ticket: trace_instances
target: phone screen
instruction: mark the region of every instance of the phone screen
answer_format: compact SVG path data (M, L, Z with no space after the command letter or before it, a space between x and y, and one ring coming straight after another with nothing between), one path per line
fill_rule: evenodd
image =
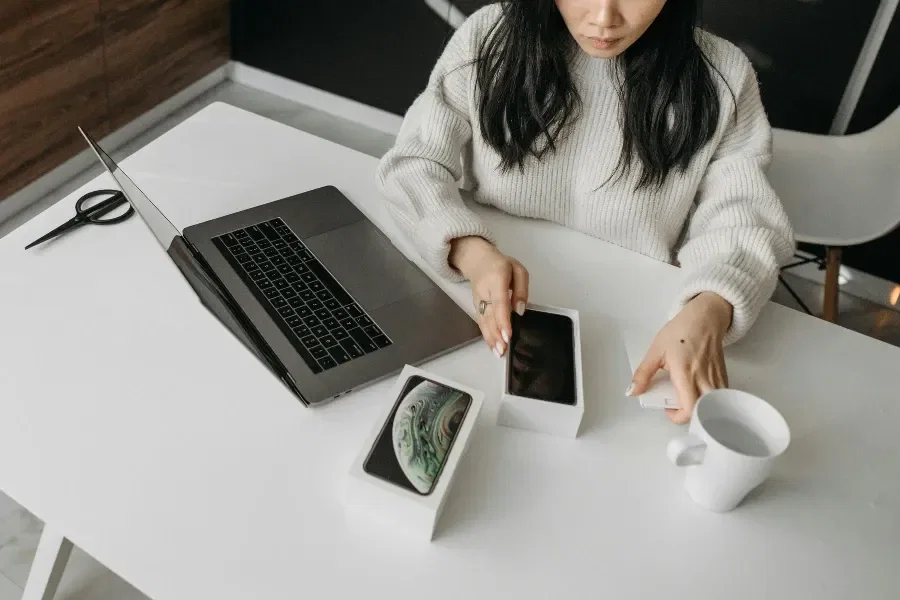
M507 389L513 395L569 405L576 405L576 383L574 345L574 323L568 316L528 309L523 315L512 314L513 333L510 343Z
M406 383L391 413L363 465L365 472L422 495L429 495L441 473L463 421L472 402L472 398L469 394L419 376L412 376Z

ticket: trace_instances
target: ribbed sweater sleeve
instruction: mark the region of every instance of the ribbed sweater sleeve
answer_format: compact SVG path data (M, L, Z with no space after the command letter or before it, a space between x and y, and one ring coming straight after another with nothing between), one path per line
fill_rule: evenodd
M471 87L474 79L474 66L471 62L481 33L496 16L496 10L482 9L469 18L453 35L431 73L427 87L415 100L406 115L394 147L382 157L376 172L376 181L392 216L416 246L421 255L442 277L457 281L464 279L448 262L451 240L467 236L480 236L494 244L494 238L478 216L465 205L460 195L458 185L463 173L461 153L472 137L472 124L470 120Z
M737 73L735 94L736 111L727 121L727 128L699 186L694 214L678 258L685 272L685 279L672 309L672 316L700 292L715 292L734 306L733 321L724 343L731 344L746 334L773 293L780 268L794 252L793 232L783 207L767 179L765 170L771 158L771 129L762 103L755 73L750 63L743 54L735 53L729 59L737 64L724 64L723 72Z

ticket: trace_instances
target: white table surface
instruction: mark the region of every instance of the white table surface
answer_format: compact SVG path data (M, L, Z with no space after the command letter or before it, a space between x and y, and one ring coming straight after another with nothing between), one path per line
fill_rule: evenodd
M481 210L505 250L522 260L532 272L532 300L579 309L582 316L587 405L580 438L569 440L494 427L502 365L481 343L429 363L426 367L487 391L486 407L460 468L434 543L420 543L348 521L340 498L349 466L370 428L391 381L368 387L318 409L304 408L203 308L139 218L114 227L87 227L28 253L25 243L69 218L79 194L112 183L104 175L0 241L0 489L155 600L342 598L542 598L841 599L900 598L900 350L774 304L767 307L749 338L727 351L732 384L767 398L785 414L794 437L767 487L732 514L710 514L693 505L681 488L683 473L666 461L665 444L682 429L622 396L631 374L617 328L621 325L654 328L662 323L680 270L556 226ZM122 166L179 227L330 183L338 187L408 251L388 219L373 183L375 159L231 107L215 103L124 161ZM471 298L466 286L445 287L467 309Z

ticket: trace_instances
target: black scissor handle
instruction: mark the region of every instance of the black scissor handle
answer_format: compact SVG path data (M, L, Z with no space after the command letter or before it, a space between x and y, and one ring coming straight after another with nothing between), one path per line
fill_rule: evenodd
M80 219L85 220L98 225L110 225L122 222L131 217L134 213L133 207L129 205L127 210L121 215L114 217L105 219L100 217L125 204L129 203L122 192L118 190L96 190L86 194L77 200L75 207L77 215ZM109 195L110 197L98 203L87 208L84 208L84 204L89 200L102 195Z

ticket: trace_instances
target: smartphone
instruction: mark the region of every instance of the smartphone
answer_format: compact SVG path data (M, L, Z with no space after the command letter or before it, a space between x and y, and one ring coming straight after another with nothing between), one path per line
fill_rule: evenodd
M424 496L431 493L441 473L473 399L469 394L417 375L407 380L390 414L363 464L364 472Z
M512 336L510 341L507 380L507 390L513 395L569 405L576 405L575 341L573 320L568 316L536 310L526 310L525 315L512 314Z

